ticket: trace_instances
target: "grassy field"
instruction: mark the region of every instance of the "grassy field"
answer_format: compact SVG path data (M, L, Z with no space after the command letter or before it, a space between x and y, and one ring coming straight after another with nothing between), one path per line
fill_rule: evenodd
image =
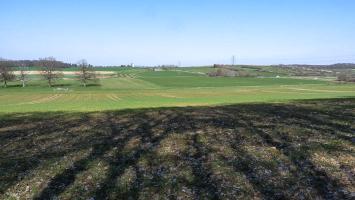
M14 83L8 88L0 88L0 113L20 112L49 111L80 111L84 112L89 111L98 111L137 108L214 105L254 102L280 102L297 99L334 98L350 97L355 96L355 84L340 84L329 81L289 77L237 78L209 77L202 74L207 68L188 68L177 71L167 71L155 72L145 69L133 69L125 68L115 74L101 79L99 84L85 88L81 87L79 82L73 79L73 75L66 75L64 80L59 81L56 86L52 88L48 88L38 75L31 75L31 80L27 88L22 88Z
M209 77L203 74L212 68L185 68L180 70L156 72L145 69L123 69L101 79L98 84L85 88L71 75L67 75L52 88L47 87L45 82L37 75L32 75L27 88L20 88L17 83L13 83L7 88L0 88L0 199L284 199L355 199L355 84L342 84L326 79L281 76L277 78L273 75L268 77L236 78Z

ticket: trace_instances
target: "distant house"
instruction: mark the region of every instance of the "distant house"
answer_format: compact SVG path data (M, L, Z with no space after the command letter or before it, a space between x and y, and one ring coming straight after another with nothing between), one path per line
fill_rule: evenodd
M159 67L155 67L154 66L153 71L163 71L163 69Z

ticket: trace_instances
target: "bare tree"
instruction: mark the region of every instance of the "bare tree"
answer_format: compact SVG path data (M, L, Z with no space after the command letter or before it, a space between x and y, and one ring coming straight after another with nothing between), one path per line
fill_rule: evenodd
M337 79L338 81L347 82L355 82L355 73L353 73L350 69L349 71L345 71L338 74Z
M77 75L83 86L86 87L89 81L90 82L97 82L98 80L95 72L91 64L90 66L85 59L82 60L80 60L77 65L80 69L80 70Z
M21 82L22 83L22 87L25 87L26 85L27 80L28 82L28 76L27 76L28 74L26 69L26 65L24 63L20 63L20 71L19 71L20 73L18 77L18 78Z
M344 73L340 73L337 77L337 80L340 81L347 81L348 76L347 75L347 74L343 72Z
M48 58L39 59L39 63L42 68L42 70L41 74L43 77L47 82L49 87L52 87L54 82L59 79L63 77L63 73L62 73L59 65L58 64L58 63L54 57L46 57Z
M15 78L15 76L9 64L5 61L0 61L0 81L3 82L4 82L4 87L7 87L8 82L14 80Z

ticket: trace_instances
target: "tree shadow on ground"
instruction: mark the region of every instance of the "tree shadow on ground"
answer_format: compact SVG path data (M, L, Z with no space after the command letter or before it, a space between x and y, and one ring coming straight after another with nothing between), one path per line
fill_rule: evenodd
M0 198L69 199L149 199L153 198L174 199L233 199L238 198L249 199L253 198L274 199L297 199L302 198L341 199L354 197L354 172L355 157L354 143L355 99L350 99L299 101L287 104L254 104L208 107L167 108L83 113L41 113L9 114L0 116Z
M74 85L75 84L65 83L54 83L54 85L53 83L51 87L55 88L58 87L69 87Z
M103 86L99 83L90 83L85 86L87 87L98 87Z

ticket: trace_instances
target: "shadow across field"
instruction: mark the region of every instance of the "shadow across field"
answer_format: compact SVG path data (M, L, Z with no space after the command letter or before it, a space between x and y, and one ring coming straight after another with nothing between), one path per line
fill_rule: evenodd
M347 99L299 101L287 104L251 104L211 107L165 108L85 113L33 113L0 115L0 198L22 198L49 199L59 197L63 199L130 199L179 199L233 199L237 198L292 199L338 199L354 198L355 152L354 148L355 128L355 99Z

